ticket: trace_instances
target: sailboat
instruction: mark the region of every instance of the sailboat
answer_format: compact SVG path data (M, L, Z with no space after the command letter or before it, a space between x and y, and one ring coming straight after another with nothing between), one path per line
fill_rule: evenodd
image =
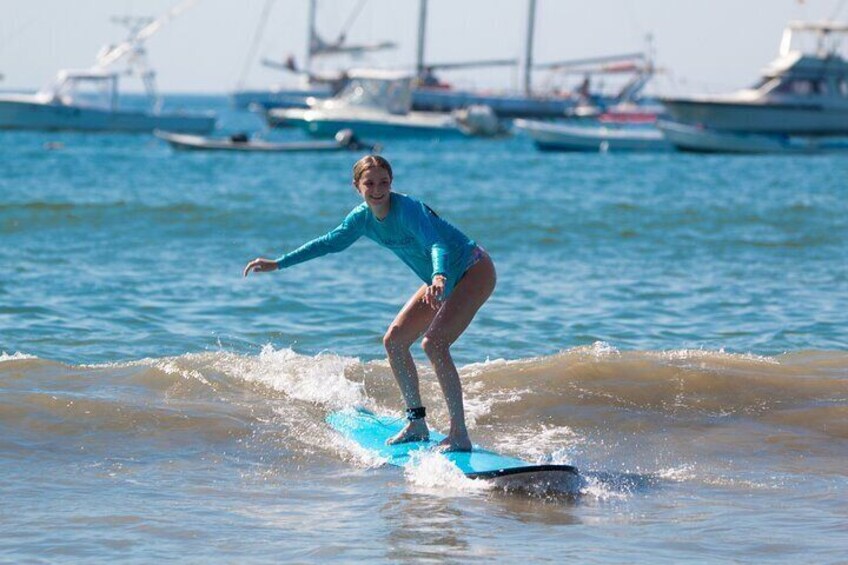
M645 66L640 64L642 53L617 55L572 61L537 64L533 62L533 43L535 23L536 0L529 0L526 38L523 62L516 58L445 62L430 62L425 60L428 1L419 0L419 9L415 69L411 102L413 111L432 112L448 112L483 106L490 108L498 118L559 118L567 115L587 100L585 93L561 93L532 91L530 74L535 70L547 70L559 73L567 73L590 64L629 65L636 78L630 83L631 94L635 95L644 83ZM327 49L328 43L321 41L315 30L315 0L310 0L309 24L310 36L306 64L302 69L297 67L292 59L282 62L263 60L265 66L300 74L305 83L297 89L279 87L260 91L238 90L232 96L233 104L238 108L259 107L266 111L275 108L308 108L310 101L316 102L338 94L346 85L349 75L345 70L322 74L311 69L311 59L327 54L370 52L395 47L393 43L385 42L367 46L346 46L338 40ZM480 91L455 89L436 78L436 72L447 72L471 68L498 67L515 67L523 63L523 88L519 92L485 93ZM618 96L609 97L592 94L592 100L596 103L613 102Z
M368 53L397 48L396 43L386 41L370 44L347 44L345 29L334 42L326 40L319 35L316 25L316 12L317 0L309 0L307 22L308 38L304 65L300 68L291 55L283 61L277 61L266 58L261 59L262 66L298 75L301 80L300 85L293 87L281 84L265 89L244 89L244 78L239 79L239 86L231 95L231 103L236 109L308 108L307 100L328 98L340 92L347 82L347 74L344 70L338 71L317 72L313 67L313 62L324 58L342 56L358 57ZM269 0L259 23L263 28L268 19L271 1ZM352 24L356 14L349 19L348 24Z
M314 137L333 137L339 130L350 129L363 136L371 138L408 137L437 139L456 138L472 135L496 136L500 133L497 122L480 125L481 121L475 115L471 122L457 115L445 113L417 112L411 110L412 85L415 77L411 72L365 69L349 71L349 82L339 94L328 99L314 101L308 109L292 108L278 108L267 111L266 118L271 127L297 126Z
M113 20L130 28L129 37L120 44L102 49L93 67L86 69L66 69L59 71L53 85L34 94L0 95L0 129L32 130L149 133L156 129L188 133L207 133L215 128L215 115L168 113L161 112L162 101L155 87L155 72L148 66L144 43L164 25L190 7L197 0L186 0L157 19L141 18L118 18ZM122 74L137 74L142 80L149 103L148 110L130 110L119 107L119 79ZM126 60L128 69L121 73L110 68L120 60Z
M537 118L541 119L562 118L572 114L576 110L588 108L587 102L592 102L591 107L595 110L621 101L634 99L650 78L653 71L650 61L643 53L632 53L537 64L533 57L536 12L536 0L528 0L528 11L523 60L509 59L444 63L431 63L424 60L427 17L427 0L419 0L419 24L416 69L419 78L418 85L413 93L412 106L415 111L448 112L473 106L487 106L500 118ZM488 93L471 90L455 90L448 85L434 79L434 72L478 67L515 66L520 65L522 69L522 86L520 92ZM572 92L541 92L532 88L532 74L542 70L563 74L579 74L585 78L593 74L626 74L633 77L619 92L612 96L590 92L588 80L584 82L583 89Z

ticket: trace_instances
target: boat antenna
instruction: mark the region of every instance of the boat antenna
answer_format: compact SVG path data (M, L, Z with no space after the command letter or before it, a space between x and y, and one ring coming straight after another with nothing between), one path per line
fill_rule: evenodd
M528 0L528 15L524 62L523 88L525 96L530 96L531 92L531 76L533 65L533 40L535 23L536 5L536 0Z
M337 42L340 45L345 41L347 32L354 23L360 14L367 0L360 0L351 13L346 21L342 27L338 37Z
M333 41L325 41L317 34L315 20L315 6L316 0L310 0L309 17L309 38L305 68L308 73L311 68L311 60L316 57L332 55L347 54L355 58L364 53L389 49L394 49L397 45L393 42L385 41L374 44L356 45L346 45L347 33L360 14L367 0L360 0L346 21L337 38Z
M424 63L426 34L427 12L427 0L419 0L418 32L416 50L416 76L420 78L424 76L425 67Z
M270 11L275 0L266 0L260 18L256 33L250 47L237 83L237 91L243 88L251 63L254 59L259 44L262 39L269 17Z
M163 15L155 19L150 18L128 17L113 18L112 21L128 27L130 31L128 38L120 44L104 48L98 56L94 68L101 71L124 57L129 57L127 65L129 74L133 73L133 68L137 67L146 91L152 102L154 113L159 110L162 102L155 85L155 73L147 63L144 42L158 31L166 24L193 6L199 0L186 0L171 9Z
M143 42L160 30L166 24L194 5L199 0L185 0L158 18L150 20L144 27L131 27L129 38L116 46L110 47L97 57L96 67L102 69L112 64L133 51L137 51L142 46ZM122 20L118 19L119 23L125 23L131 21L138 24L139 18L126 18Z

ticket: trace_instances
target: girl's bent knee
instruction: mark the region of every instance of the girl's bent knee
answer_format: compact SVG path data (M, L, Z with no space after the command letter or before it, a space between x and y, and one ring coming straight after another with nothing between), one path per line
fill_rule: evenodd
M440 356L449 350L450 344L445 339L434 336L425 335L421 344L424 351L427 356L432 359Z
M399 327L395 326L390 326L383 337L383 344L387 352L391 353L397 351L407 349L412 345L401 338Z

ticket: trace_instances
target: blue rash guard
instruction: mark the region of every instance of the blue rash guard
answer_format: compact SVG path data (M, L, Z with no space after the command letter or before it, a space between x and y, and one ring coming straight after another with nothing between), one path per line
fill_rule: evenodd
M328 254L339 252L347 248L363 235L392 251L426 283L431 285L433 276L440 273L446 277L445 292L446 298L469 266L476 243L451 224L441 218L422 202L403 194L391 192L389 214L382 220L377 219L364 202L352 210L338 227L330 232L307 243L290 253L285 254L276 260L279 270Z

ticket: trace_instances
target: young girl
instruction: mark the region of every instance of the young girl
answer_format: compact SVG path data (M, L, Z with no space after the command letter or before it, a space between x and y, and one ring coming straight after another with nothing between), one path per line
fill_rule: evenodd
M486 252L451 224L441 218L425 204L409 196L392 192L393 173L389 162L380 156L370 155L358 160L353 169L353 183L364 202L352 210L340 225L332 231L275 260L258 258L248 263L243 273L274 271L347 248L363 235L392 251L424 281L391 323L383 339L391 367L406 404L407 424L398 434L388 440L389 444L427 440L429 436L419 390L419 379L409 347L423 335L422 346L434 369L445 398L450 418L450 431L440 445L444 451L471 451L471 444L466 427L460 379L449 350L494 290L496 279L494 264Z

